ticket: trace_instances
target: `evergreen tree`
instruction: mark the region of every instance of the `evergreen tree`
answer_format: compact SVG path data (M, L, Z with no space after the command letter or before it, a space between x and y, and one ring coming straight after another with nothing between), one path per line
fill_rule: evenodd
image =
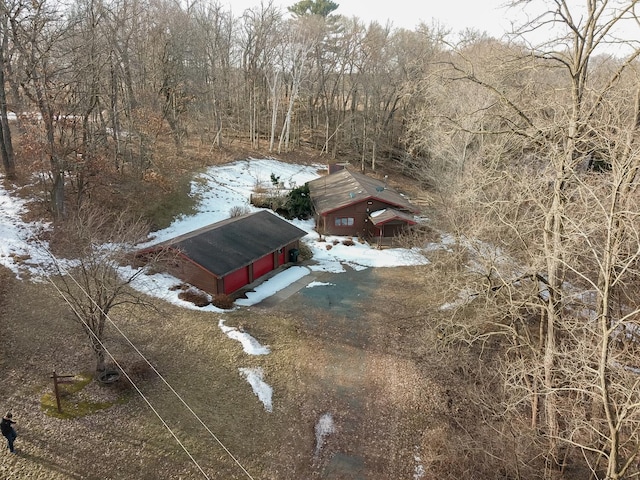
M302 0L289 7L287 9L297 17L300 17L308 15L318 15L326 18L340 6L331 0Z

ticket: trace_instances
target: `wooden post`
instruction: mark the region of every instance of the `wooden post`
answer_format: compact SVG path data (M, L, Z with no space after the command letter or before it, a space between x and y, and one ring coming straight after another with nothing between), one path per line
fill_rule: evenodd
M51 377L53 379L54 387L54 391L56 399L57 409L59 413L62 413L61 404L58 385L60 383L72 383L72 380L59 380L62 379L68 379L73 377L76 375L57 375L55 370L54 370Z
M59 393L58 384L57 380L58 378L56 374L55 369L52 376L54 385L54 391L56 399L58 413L62 413L60 398Z

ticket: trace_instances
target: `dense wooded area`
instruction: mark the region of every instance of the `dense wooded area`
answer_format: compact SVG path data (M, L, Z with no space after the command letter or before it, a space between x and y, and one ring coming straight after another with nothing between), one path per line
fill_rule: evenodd
M141 186L172 183L195 161L236 144L264 154L283 155L311 149L327 161L338 160L411 177L432 194L438 227L453 237L454 255L445 255L427 276L444 301L458 299L440 317L443 345L481 350L487 380L474 398L490 418L504 420L492 443L475 437L460 447L461 457L481 459L505 478L546 478L573 473L576 478L630 479L640 475L639 315L640 207L637 188L640 165L640 29L636 0L512 1L512 8L539 8L507 38L495 39L471 30L453 41L450 33L426 24L412 31L339 16L339 4L320 0L297 2L287 13L266 2L235 17L221 3L198 0L189 3L166 0L80 0L76 2L4 0L1 5L0 106L0 145L6 178L35 171L42 177L52 216L60 221L89 199L98 185L121 196L123 183Z
M167 152L163 142L162 155L185 156L184 145L195 145L211 150L227 146L239 138L249 141L251 148L279 155L309 145L331 159L349 155L375 167L377 161L405 159L405 123L417 106L408 87L423 78L438 47L429 28L413 32L374 24L367 26L358 21L331 14L336 4L315 15L303 7L294 15L266 2L235 17L220 3L203 1L184 3L173 1L90 1L68 4L50 1L3 1L2 50L4 80L2 93L4 145L11 146L6 111L16 112L25 148L17 161L9 149L3 157L6 172L11 177L17 164L48 159L53 215L62 216L65 209L65 184L73 184L74 196L81 198L91 187L92 178L108 169L141 178L158 168L159 137L172 138L174 152Z

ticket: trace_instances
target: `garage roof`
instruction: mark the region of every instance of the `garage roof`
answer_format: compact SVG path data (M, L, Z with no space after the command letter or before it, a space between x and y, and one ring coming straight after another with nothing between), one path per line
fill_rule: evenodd
M308 233L266 210L228 219L205 227L162 243L161 245L177 249L190 259L212 273L220 277L224 276L238 269L248 265L262 257L279 249L305 236Z

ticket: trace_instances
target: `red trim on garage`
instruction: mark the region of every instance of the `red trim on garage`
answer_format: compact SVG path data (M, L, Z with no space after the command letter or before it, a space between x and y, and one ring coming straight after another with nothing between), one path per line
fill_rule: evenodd
M230 294L241 288L249 283L249 267L247 266L233 272L229 274L224 277L224 294Z
M273 270L274 266L273 257L273 253L270 253L255 261L253 266L254 280L260 277Z

